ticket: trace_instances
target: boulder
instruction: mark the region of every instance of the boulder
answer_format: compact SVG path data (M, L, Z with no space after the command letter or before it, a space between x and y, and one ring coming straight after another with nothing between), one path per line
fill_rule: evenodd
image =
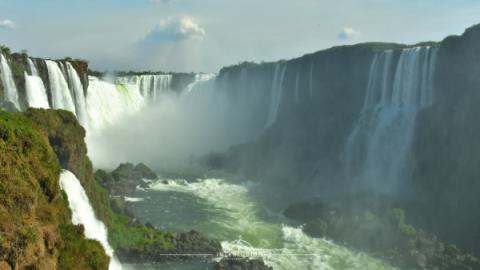
M154 180L158 178L158 176L148 167L143 163L140 163L136 165L134 169L136 172L140 173L143 178L145 179Z

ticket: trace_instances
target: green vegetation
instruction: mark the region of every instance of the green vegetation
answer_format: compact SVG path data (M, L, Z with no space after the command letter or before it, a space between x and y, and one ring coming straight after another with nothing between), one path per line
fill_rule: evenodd
M4 45L0 45L0 53L4 54L5 55L10 55L11 52L10 48Z
M132 219L123 213L124 209L123 203L119 200L115 198L109 199L109 195L106 189L100 185L99 179L96 179L95 192L98 195L97 198L103 198L93 202L91 201L92 205L98 207L99 204L107 204L100 208L107 209L108 213L102 216L109 218L104 221L108 228L109 235L108 236L110 243L114 249L141 249L143 250L156 248L154 249L170 250L175 248L174 239L174 234L166 233L156 229L137 224L132 224Z
M15 78L23 78L24 74L24 73L26 70L26 66L22 60L22 62L16 61L11 61L10 66L12 73ZM26 58L28 56L25 56L25 60ZM14 81L18 81L17 79Z
M66 201L66 196L61 196L59 185L60 166L53 150L49 144L44 132L22 113L9 113L1 112L0 118L0 263L15 265L20 269L52 269L56 264L61 269L108 269L108 259L99 243L91 240L86 240L83 236L83 227L71 224L71 214Z
M117 91L121 92L123 94L128 94L128 88L123 84L115 84Z
M151 228L139 225L131 225L131 218L127 217L122 211L122 206L111 202L109 195L106 189L102 187L99 180L94 177L92 165L87 155L87 149L84 140L85 132L72 113L67 111L57 110L29 109L25 114L35 123L39 125L47 135L54 150L57 155L61 165L75 174L80 181L86 192L93 207L97 217L105 223L109 231L109 240L114 248L133 249L152 249L161 248L165 250L175 248L173 240L173 235Z
M387 217L393 224L397 226L400 231L407 236L412 237L416 236L416 231L414 227L412 225L408 224L405 223L405 212L403 209L396 208L389 210L387 213Z
M174 235L170 233L165 233L161 231L148 227L142 225L138 226L129 226L130 218L120 214L114 214L112 221L109 227L109 240L111 244L115 249L119 248L136 249L150 249L152 248L164 250L172 250L176 248L174 241Z

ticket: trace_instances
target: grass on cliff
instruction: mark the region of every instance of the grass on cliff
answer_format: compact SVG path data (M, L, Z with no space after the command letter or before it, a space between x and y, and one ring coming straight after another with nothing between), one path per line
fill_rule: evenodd
M105 223L109 232L109 242L115 248L134 249L143 248L154 248L171 249L175 247L171 234L143 226L131 226L130 222L130 218L123 214L114 212L110 204L110 198L106 189L101 186L99 181L94 177L92 164L87 155L87 148L84 140L85 136L85 131L71 112L60 110L28 109L26 115L42 128L48 136L50 143L58 157L62 167L69 170L76 175L84 188L88 196L97 217Z
M15 268L24 269L48 269L55 265L57 269L108 269L108 258L98 242L85 239L82 233L83 227L71 224L71 214L65 199L60 194L59 180L60 166L44 132L21 113L10 113L0 112L0 262L6 263ZM83 262L89 263L78 268Z

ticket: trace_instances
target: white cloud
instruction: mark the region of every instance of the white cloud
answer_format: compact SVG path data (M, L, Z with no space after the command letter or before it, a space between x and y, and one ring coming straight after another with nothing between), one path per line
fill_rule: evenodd
M166 19L162 19L158 25L145 37L144 42L156 42L169 41L173 42L187 40L202 40L206 34L206 30L195 22L194 19L188 16L178 16L176 17L170 17Z
M8 19L3 19L5 20L0 20L0 28L9 29L15 29L17 27L16 23Z
M361 34L359 31L349 27L345 27L339 34L338 32L337 39L340 40L353 40L359 38Z

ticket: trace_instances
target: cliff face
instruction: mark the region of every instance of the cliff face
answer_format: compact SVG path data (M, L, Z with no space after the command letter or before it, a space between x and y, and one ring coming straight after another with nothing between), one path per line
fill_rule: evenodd
M440 47L439 55L435 78L435 101L434 105L420 114L417 120L416 137L414 148L416 161L414 171L413 182L416 186L421 198L419 203L422 207L419 219L421 223L448 240L466 247L480 253L480 232L477 228L480 224L480 211L476 210L480 204L478 193L480 189L480 127L478 123L480 95L480 27L474 26L466 31L462 36L449 37L443 41Z
M65 195L60 192L59 183L60 165L55 154L42 130L22 114L0 113L0 252L0 269L107 269L109 260L100 244L95 241L84 239L82 226L74 226L71 222L71 215Z
M323 178L322 186L329 186L340 181L341 153L347 138L361 110L368 80L368 74L374 53L382 48L396 48L400 45L390 44L363 44L359 45L334 48L292 60L258 65L246 64L222 69L218 83L226 84L232 100L246 98L250 103L249 111L245 112L252 121L256 135L265 131L257 142L233 147L229 150L226 159L222 165L260 179L272 179L278 183L282 183L298 187L305 182L311 182L312 178ZM272 100L271 93L275 85L275 69L279 66L287 67L281 84L283 88L275 122L269 128L266 124Z
M108 197L97 189L98 184L94 178L92 164L87 155L87 147L85 143L85 130L79 123L73 114L67 111L57 110L28 109L25 113L28 118L40 127L47 136L50 144L56 155L62 168L71 171L81 182L90 200L98 218L105 222L109 220L109 202Z
M206 164L243 173L251 177L272 182L276 186L286 186L290 194L292 189L298 190L299 197L315 196L320 194L333 196L338 192L348 191L351 181L345 173L345 146L356 122L360 117L374 55L379 52L388 50L393 52L393 61L398 61L400 51L408 47L403 45L369 43L330 49L296 59L276 63L252 64L247 63L222 69L219 76L219 83L225 83L232 99L251 98L251 110L247 112L258 131L265 130L264 134L250 143L232 147L227 153L211 155L206 158ZM477 209L479 204L480 176L480 126L476 124L479 113L480 90L480 26L473 26L461 36L452 36L439 43L420 44L439 47L433 82L433 104L419 111L414 125L412 150L408 161L414 164L409 173L411 177L402 179L409 189L408 193L395 194L397 202L408 211L414 224L438 234L442 240L458 244L467 249L478 252L480 213ZM286 65L285 75L280 83L283 87L275 123L265 129L265 123L272 98L271 93L275 85L275 70L278 65Z

